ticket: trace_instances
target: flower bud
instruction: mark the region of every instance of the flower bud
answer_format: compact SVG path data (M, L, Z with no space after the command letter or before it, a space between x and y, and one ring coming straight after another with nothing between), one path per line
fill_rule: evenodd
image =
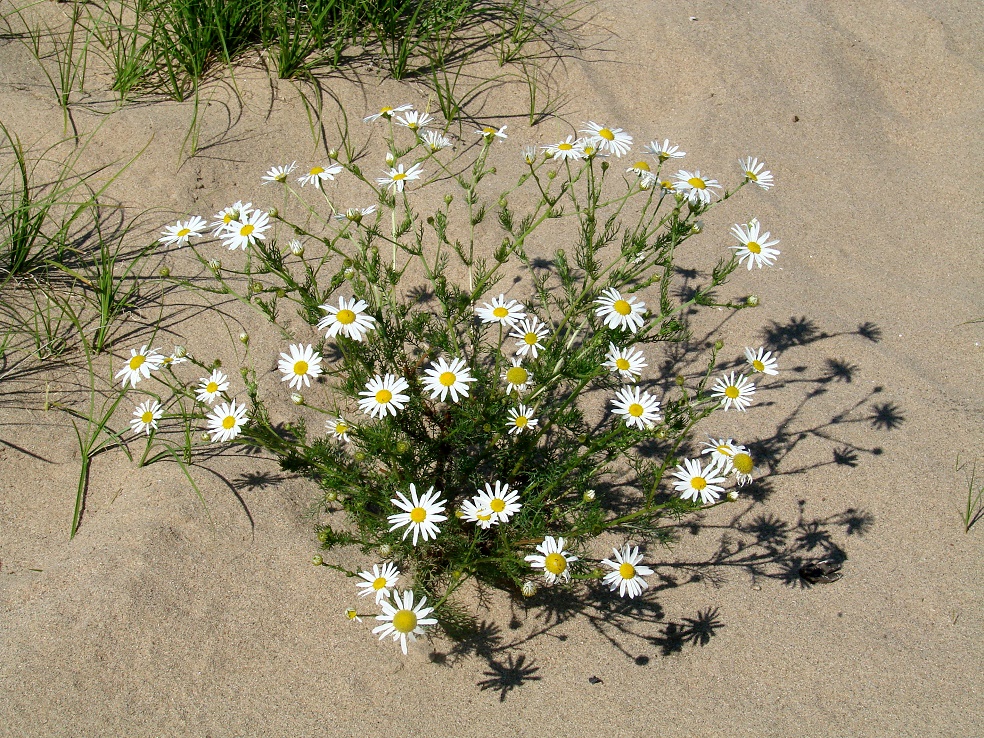
M605 575L604 571L597 567L590 570L590 577L596 579L602 579Z
M350 620L356 620L361 621L361 619L358 615L356 610L353 608L349 608L345 610L345 616Z
M327 527L319 530L317 536L320 542L325 543L329 540L330 536L330 531Z
M365 461L366 457L365 453L360 451L354 454L354 458L355 460L360 462Z
M304 245L300 241L296 239L292 239L289 243L289 249L291 253L295 256L299 257L303 256L304 252Z
M590 489L585 491L583 495L583 500L586 502L590 502L596 500L596 493L594 489Z
M713 346L715 351L721 351L724 347L725 343L721 340L719 339L714 342Z
M396 449L397 453L401 454L405 454L409 449L409 444L405 441L399 441L396 445Z
M275 219L279 217L279 210L276 208L271 208L268 214L270 218L274 218Z
M454 197L452 194L448 194L444 196L444 201L446 205L450 205L453 201Z
M387 152L385 159L387 166L393 167L397 160L392 152Z
M314 555L312 558L312 565L317 566L324 566L324 561L322 555Z
M739 497L739 493L737 489L733 489L728 491L726 496L729 501L736 501Z
M607 172L608 168L609 169L610 165L608 161L602 161L601 166L602 172Z
M183 358L187 356L187 352L186 348L182 345L175 345L174 350L174 356L178 358Z
M527 580L522 583L521 592L524 597L529 598L535 595L538 588L536 582L531 580Z
M326 502L333 502L337 501L338 497L337 493L333 490L330 490L325 493L324 498Z
M381 557L386 558L390 556L392 552L391 546L388 544L383 544L379 546L378 551Z
M252 280L249 285L249 288L252 292L257 293L261 292L265 289L263 283L257 280Z
M303 395L300 393L295 392L290 394L290 399L292 403L299 406L304 404L305 401Z
M212 363L212 368L214 369L218 369L222 367L222 361L219 359L214 359ZM242 340L242 337L240 337L240 340ZM244 335L246 334L241 334Z
M523 146L522 152L524 159L527 164L531 165L535 163L537 156L536 149L533 145Z
M214 272L218 272L221 268L221 261L216 258L208 260L207 264L210 270Z
M692 233L698 234L702 232L704 228L704 224L702 220L698 219L692 225Z
M557 174L556 170L550 170L547 175L548 179L552 180L556 178Z
M244 332L239 334L239 341L245 345L248 345L250 338L248 333Z
M276 296L279 298L284 298L286 295L286 290L282 288L277 288L275 292Z
M455 509L454 516L459 519L461 519L464 517L464 513L459 509Z
M683 375L679 374L675 376L675 383L679 386L681 387L685 385L686 379Z
M200 435L199 437L202 442L208 442L212 439L209 433L203 431Z
M160 278L169 278L171 273L169 268L165 266L160 268L159 273Z
M759 297L754 294L748 296L746 300L746 304L750 307L757 307L759 304Z
M329 159L337 160L338 152L337 148L332 148L328 149L327 154Z

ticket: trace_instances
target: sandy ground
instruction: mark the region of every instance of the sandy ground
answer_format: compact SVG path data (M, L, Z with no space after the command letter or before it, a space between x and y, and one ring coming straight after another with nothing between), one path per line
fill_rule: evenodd
M38 384L0 387L0 734L12 736L332 736L365 735L696 736L981 736L984 728L980 674L984 659L981 525L966 536L958 516L967 481L954 462L982 458L982 325L965 322L982 316L982 16L977 2L639 2L626 5L602 0L594 21L601 48L565 59L556 81L570 99L556 118L529 130L520 117L525 102L516 88L497 91L478 115L510 124L509 157L525 142L550 142L588 119L611 121L644 141L669 138L687 151L686 165L732 180L739 155L763 157L777 177L773 192L749 191L709 217L707 244L725 245L729 224L756 215L783 241L776 270L737 273L729 288L761 295L762 307L741 313L720 329L729 350L764 342L780 351L783 374L768 399L740 419L730 412L706 431L754 440L773 473L739 504L716 509L687 528L672 551L656 551L658 574L642 604L626 609L606 598L535 598L528 606L494 597L482 637L458 646L442 638L417 643L408 658L341 614L354 600L350 581L312 565L314 484L282 475L269 460L228 453L198 475L212 522L177 468L160 464L137 470L121 455L97 459L81 534L67 541L79 461L64 415L43 411ZM238 81L245 106L209 109L199 155L184 161L177 155L191 115L188 104L133 105L102 118L94 104L75 110L80 130L94 133L86 163L126 158L151 143L112 192L132 208L157 208L153 229L189 212L206 215L240 197L263 203L258 177L272 164L317 154L297 93L244 72ZM49 87L19 43L0 44L0 119L29 144L59 139L62 121ZM329 83L354 119L391 101L425 104L425 90L369 77L362 86L338 79ZM167 340L220 356L226 339L190 308L176 308ZM846 557L842 580L807 588L796 575L799 564L834 551ZM253 350L274 356L279 337L259 332ZM133 335L118 346L136 345L150 313L132 318ZM45 377L59 394L72 377Z

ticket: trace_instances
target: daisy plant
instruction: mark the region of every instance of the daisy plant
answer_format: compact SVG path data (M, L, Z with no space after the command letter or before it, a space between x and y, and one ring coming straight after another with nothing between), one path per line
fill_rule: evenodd
M279 325L294 343L243 368L247 401L222 373L196 378L189 389L211 438L265 448L277 455L284 470L309 475L324 491L318 537L324 549L354 545L362 559L352 571L320 554L315 561L353 577L353 603L380 607L376 612L350 610L352 620L377 618L376 634L399 641L402 651L429 626L460 624L465 581L502 588L518 595L548 597L551 589L600 579L614 597L647 597L646 577L656 571L655 544L670 542L674 533L663 521L729 502L755 475L755 461L739 438L717 438L712 420L728 410L755 411L756 378L778 372L776 358L763 347L746 350L746 364L719 366L720 341L686 358L690 373L673 381L671 344L687 338L689 315L702 308L737 310L756 305L758 299L720 295L739 265L770 267L779 255L754 218L731 230L741 245L728 247L727 233L702 282L683 285L677 259L703 230L698 218L749 184L772 185L771 176L758 159L742 159L729 187L697 170L675 168L684 152L664 138L631 155L635 137L612 122L586 122L580 135L537 147L512 145L522 134L489 125L452 148L432 116L403 103L365 117L365 130L382 144L357 152L345 141L303 179L319 188L297 188L282 165L274 165L261 182L281 186L287 199L281 209L247 206L222 210L211 242L201 230L181 248L199 256L203 272L192 284L239 299ZM158 360L152 348L142 345L119 378L140 387ZM511 156L522 172L516 181L494 190L492 158ZM275 418L267 391L286 399L294 389L294 419ZM145 433L157 422L151 405L132 424ZM334 208L332 191L344 179L348 198L344 211ZM715 432L697 459L683 458L698 443ZM601 534L622 538L614 550L595 541ZM293 306L303 322L285 322L283 306Z

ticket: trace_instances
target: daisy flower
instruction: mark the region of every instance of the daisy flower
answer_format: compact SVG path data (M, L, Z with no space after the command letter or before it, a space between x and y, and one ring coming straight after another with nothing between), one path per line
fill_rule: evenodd
M538 357L538 350L544 348L540 341L548 336L549 332L545 324L541 323L536 316L532 316L516 326L510 337L521 339L516 342L517 355L524 356L531 354L534 359Z
M681 499L697 501L698 495L704 505L716 502L724 488L717 484L727 481L718 466L712 461L706 467L702 467L699 459L685 459L683 465L678 465L672 474L680 481L674 483L674 491L681 492Z
M731 460L731 470L734 474L738 484L743 485L753 481L754 461L746 448L742 446L734 455Z
M601 149L591 141L586 141L582 139L581 142L581 149L585 158L590 159L597 157L606 157L609 155L606 150Z
M387 562L380 568L379 564L374 564L371 571L361 571L358 576L364 580L355 585L362 589L357 594L361 597L374 594L377 606L390 597L390 590L395 587L399 578L400 572L392 562Z
M752 402L751 397L755 391L755 385L745 376L733 372L729 375L718 378L712 388L712 396L723 400L723 408L726 412L732 405L743 412Z
M419 163L411 166L408 170L404 171L404 166L401 162L396 168L391 168L390 172L384 177L377 178L377 184L390 187L392 191L399 192L403 192L406 182L420 178L423 172Z
M518 434L526 430L532 430L538 423L538 419L531 417L533 410L526 405L520 404L518 408L511 408L508 412L508 425L510 434Z
M629 347L621 349L611 343L603 366L613 372L617 372L624 378L635 382L641 375L642 369L648 366L643 353L635 348Z
M322 373L321 364L322 358L320 354L314 351L311 345L304 346L300 344L295 345L291 344L289 348L289 354L281 352L278 364L279 371L283 374L282 381L289 381L289 387L293 389L300 389L302 384L306 387L310 387L310 379L318 377Z
M348 443L350 440L348 434L351 427L349 423L341 416L334 419L330 419L326 421L326 428L338 439Z
M326 303L319 308L329 313L319 320L317 327L321 330L327 329L327 337L334 337L341 333L356 341L361 341L367 332L375 329L375 319L364 312L367 306L367 302L353 298L347 301L345 297L340 297L338 307Z
M404 116L399 116L395 119L398 124L406 127L415 132L431 123L436 119L427 112L420 113L412 110L407 112Z
M716 439L709 437L707 442L703 443L704 448L701 452L702 455L711 454L711 462L715 464L721 468L722 472L727 473L731 469L733 456L740 451L744 451L745 447L735 443L732 438L724 439Z
M537 155L536 146L531 145L522 146L521 153L525 162L526 163L531 166L537 161Z
M358 614L357 610L353 608L346 609L344 614L349 620L354 621L362 622L362 618Z
M532 384L533 376L526 368L522 367L520 358L513 358L511 361L512 365L503 371L501 378L505 380L508 386L507 392L515 391L519 392L525 390Z
M616 396L612 400L615 413L622 416L627 426L637 426L640 430L652 428L653 424L660 419L659 408L659 402L648 393L644 391L640 392L638 387L628 388L624 387L616 392Z
M133 413L133 418L130 422L132 429L135 434L145 431L148 436L158 427L157 422L162 416L162 407L159 401L148 400L138 405L137 405Z
M363 119L365 123L372 123L378 120L383 119L390 120L396 112L397 113L414 109L412 104L405 104L394 107L382 107L379 112L368 116Z
M257 240L265 240L265 232L270 228L269 217L268 213L258 210L254 210L241 221L232 221L226 229L223 238L223 244L230 250L241 249L245 250L248 244L255 244Z
M515 300L505 301L504 293L493 299L491 303L485 302L483 306L475 309L476 314L480 317L483 323L497 322L514 328L517 322L525 318L525 306Z
M522 506L519 502L519 493L515 490L510 490L509 485L497 480L494 488L486 481L484 492L480 491L473 499L478 506L492 511L495 522L508 522L509 518L520 510Z
M593 120L584 124L588 128L579 132L587 135L589 141L597 147L600 151L613 154L619 158L628 152L633 142L632 136L626 133L620 128L611 129L597 124Z
M533 568L543 568L546 582L553 584L559 579L566 582L570 579L569 564L579 559L563 549L566 541L563 537L555 538L551 536L545 536L544 541L535 548L541 554L525 556L525 560L529 562Z
M185 222L178 221L175 226L167 226L162 232L162 236L158 241L165 245L179 245L187 244L192 236L200 237L202 235L201 231L206 227L206 220L200 216L195 215Z
M490 142L496 138L500 138L504 140L509 137L504 133L508 125L505 125L498 129L488 126L482 128L473 132L484 137L486 141Z
M223 403L217 406L206 418L208 422L208 427L212 442L223 442L232 440L240 434L242 427L248 419L246 405L238 405L234 399L231 403Z
M682 193L691 204L707 205L712 200L712 189L722 189L717 180L702 177L698 169L692 173L681 169L675 176L674 190Z
M733 246L739 259L739 263L743 263L748 260L748 267L749 271L755 266L771 266L781 251L769 247L779 243L778 239L769 241L770 232L760 233L760 225L758 220L754 218L747 224L735 224L730 232L741 242L742 246Z
M422 596L419 602L414 606L414 592L407 590L402 595L398 592L394 595L393 604L384 600L381 604L383 613L376 616L376 620L383 621L382 625L375 627L372 632L380 634L380 641L392 634L394 642L400 640L402 652L407 655L407 642L416 640L415 635L425 635L423 627L436 624L437 620L428 616L434 609L426 606L426 597Z
M409 387L407 380L388 373L384 377L378 374L366 384L366 390L359 393L364 399L359 401L359 407L363 412L372 416L382 418L389 414L395 416L410 398L401 392Z
M636 162L625 171L635 173L640 179L641 185L645 188L658 181L656 175L652 172L648 162L641 160Z
M390 532L404 526L408 526L403 535L404 540L411 531L413 531L413 546L417 545L419 536L425 541L436 537L440 530L435 524L447 520L447 516L443 515L445 507L445 501L440 498L440 492L435 492L433 486L424 494L418 498L415 485L410 483L410 500L402 492L396 491L397 498L393 498L389 501L405 512L398 513L388 516L388 520L391 525Z
M662 144L657 141L652 141L642 150L658 158L661 163L671 158L683 158L687 152L679 151L679 147L670 143L666 138Z
M224 392L229 388L229 384L227 376L218 369L214 369L209 377L202 378L199 383L196 395L196 399L202 402L213 403Z
M349 208L343 213L337 213L333 216L337 221L344 222L351 222L359 225L363 219L376 211L376 205L371 205L364 208Z
M468 383L477 381L471 375L464 358L455 358L449 364L445 358L441 356L436 362L432 362L430 368L425 370L426 377L423 381L426 390L431 391L431 399L436 399L439 395L442 402L446 401L447 394L450 392L453 402L457 403L459 399L459 394L463 397L467 397L469 393Z
M746 346L745 351L745 355L748 363L754 372L763 373L774 376L778 374L777 357L773 357L772 352L766 352L763 346L755 350Z
M343 171L343 167L339 165L331 165L326 168L319 166L312 167L307 174L298 178L298 181L302 187L308 184L313 184L316 188L322 189L324 180L334 180L335 175Z
M468 522L474 523L483 529L488 529L499 522L492 510L481 505L477 497L472 500L467 500L463 502L460 510L462 518Z
M247 218L252 210L252 202L244 203L238 200L236 203L221 210L213 216L216 220L208 226L213 228L212 236L219 236L227 230L230 224L234 221L242 221Z
M764 170L764 162L759 162L757 158L750 156L738 161L746 179L755 184L764 190L769 190L774 184L773 174L768 170Z
M575 139L574 135L569 135L565 141L559 143L541 147L549 157L559 160L581 160L585 158L585 153L583 149L583 142L579 139Z
M285 183L289 175L293 172L296 167L296 160L290 164L283 166L278 165L273 167L264 175L261 178L264 184L271 183Z
M422 138L423 142L432 152L436 152L452 146L452 140L438 131L429 130L424 132Z
M150 349L144 344L139 350L131 348L131 356L126 365L115 375L116 379L123 377L122 385L125 389L128 382L131 387L143 379L148 378L151 372L160 368L164 358L156 349Z
M596 299L595 303L600 306L596 309L596 315L604 320L605 325L612 329L621 328L626 328L632 333L636 333L643 323L643 316L645 312L645 303L638 301L636 297L630 296L626 299L622 297L621 293L614 288L608 288L603 291L602 296Z
M605 575L603 582L608 585L613 592L618 588L620 597L627 596L631 599L641 594L648 584L642 577L653 574L653 570L649 567L640 564L643 558L636 547L632 548L626 543L621 550L613 549L615 560L603 559L601 563L606 565L614 570Z

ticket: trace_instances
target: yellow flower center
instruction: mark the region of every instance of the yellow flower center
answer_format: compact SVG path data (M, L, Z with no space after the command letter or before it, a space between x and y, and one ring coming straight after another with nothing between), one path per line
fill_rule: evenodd
M411 130L416 131L419 127L419 125L415 122L411 121L408 125L407 127Z
M404 173L396 173L392 175L392 180L395 181L400 181L406 178L406 174Z
M491 513L487 514L477 513L476 516L477 519L483 521L490 521L492 516Z
M516 386L522 385L526 383L528 379L528 373L523 367L511 367L506 373L506 379L509 384Z
M218 390L218 385L215 381L210 381L206 386L205 391L210 394L215 394Z
M693 177L688 180L688 184L690 184L693 188L702 190L706 188L706 184L704 180L697 177Z
M345 309L337 311L336 318L339 323L346 325L353 323L356 318L356 314L351 310Z
M567 569L567 561L560 553L551 553L545 557L544 564L544 568L555 575L560 575Z
M255 229L255 226L251 224L246 224L241 227L240 231L240 235L245 236L250 236Z
M483 130L484 135L489 136L493 136L497 133L497 129L490 127L484 127Z
M753 241L749 241L746 246L749 251L754 254L761 254L761 246L757 242Z
M614 141L615 137L614 133L610 130L606 128L603 128L598 131L598 135L608 141Z
M141 416L141 423L148 424L152 422L154 418L152 411L145 411Z
M347 424L339 422L335 426L335 432L339 435L343 435L347 432L348 428Z
M673 189L673 183L668 180L661 180L660 183L660 187L665 190L669 191Z
M528 423L528 417L520 415L515 418L514 424L516 427L521 428L527 427Z
M502 512L506 508L506 503L500 498L493 498L490 503L489 506L492 511L498 513Z
M283 172L279 172L279 173L275 175L274 180L280 182L285 182L287 177L287 172L285 171Z
M351 620L354 620L359 616L356 610L352 608L348 608L345 613L346 617Z
M697 491L701 491L707 487L707 482L705 478L700 476L694 476L690 483L693 489Z
M731 448L727 445L717 445L716 451L721 454L728 457L732 457L732 452Z
M457 380L456 376L453 372L447 371L449 372L444 372L440 375L439 380L440 384L446 387L450 387L455 384Z
M737 399L740 395L740 390L736 386L731 385L726 388L724 393L728 398L733 399Z
M532 346L537 344L539 339L535 333L531 332L527 332L524 336L524 340L526 344Z
M421 507L414 507L410 513L410 518L412 522L417 523L421 523L426 519L427 513L425 509Z
M584 150L585 155L589 156L593 155L596 151L595 147L591 145L585 145L583 150Z
M497 306L499 307L494 308L492 312L493 316L500 319L507 317L509 313L508 309L502 306Z
M302 360L295 362L293 369L294 374L300 376L306 375L309 369L308 363Z
M384 405L388 403L392 400L393 396L392 392L386 389L381 389L375 393L375 399L378 404Z
M388 115L388 114L393 112L393 108L389 107L384 107L380 109L380 114L384 116Z
M231 213L226 213L223 217L223 223L227 225L234 220L234 218L233 213L229 212Z
M131 358L129 362L129 368L132 370L136 370L146 361L146 357L143 355L136 355Z
M325 170L318 166L314 166L309 172L309 176L314 177L323 173Z
M622 578L627 580L631 580L635 577L636 573L635 567L631 564L626 562L621 564L619 568L619 573Z
M765 367L764 363L758 359L752 360L752 365L755 370L759 372L764 371Z
M372 588L377 591L382 589L386 587L387 583L387 579L384 577L377 577L372 583Z
M393 628L399 632L406 634L411 632L416 628L417 622L417 616L412 610L402 609L395 613L393 617Z
M753 182L757 182L758 178L756 174L750 170L746 170L746 176L749 180Z
M183 228L176 233L177 237L182 238L188 236L191 232L192 231L188 228Z
M639 161L634 164L632 168L636 170L640 170L648 172L651 171L650 167L647 162L643 161Z
M228 415L223 419L222 423L222 427L227 430L231 429L235 426L236 422L236 418L232 415Z
M623 316L629 315L632 311L631 306L626 300L620 299L615 301L612 306L615 311L619 314Z
M627 359L619 357L615 362L617 369L623 371L627 371L630 367L630 363Z
M561 143L556 147L560 151L568 151L573 150L574 146L568 143Z
M740 453L735 455L732 461L735 468L742 474L751 474L754 467L754 463L750 455L746 453Z
M641 404L637 403L633 403L629 405L628 410L629 415L636 417L641 417L644 412L644 408Z

